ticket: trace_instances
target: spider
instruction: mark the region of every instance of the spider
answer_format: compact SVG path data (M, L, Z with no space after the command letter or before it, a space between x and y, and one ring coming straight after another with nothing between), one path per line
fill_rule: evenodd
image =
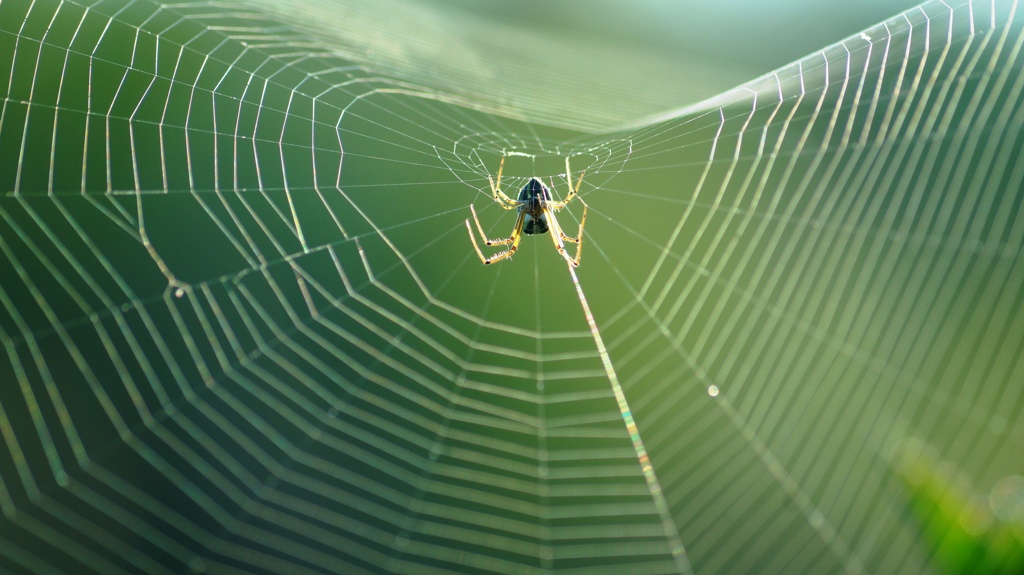
M478 255L484 264L491 264L511 257L517 250L523 233L530 235L544 234L550 231L552 240L556 249L565 260L574 267L578 266L580 261L583 232L587 213L587 205L581 198L584 208L577 236L571 237L565 234L557 221L554 212L563 208L576 197L583 177L582 172L574 189L572 188L564 201L553 201L548 188L535 176L521 189L517 200L513 200L500 190L500 185L504 161L503 156L498 172L497 183L488 176L494 200L505 210L518 209L518 216L511 235L503 239L489 239L485 234L472 204L470 208L480 236L487 246L499 246L511 244L509 248L488 258L482 252L475 238L468 219L466 224L471 240ZM569 256L564 245L565 241L577 244L575 259ZM566 157L566 176L569 187L571 185L571 174L568 157Z

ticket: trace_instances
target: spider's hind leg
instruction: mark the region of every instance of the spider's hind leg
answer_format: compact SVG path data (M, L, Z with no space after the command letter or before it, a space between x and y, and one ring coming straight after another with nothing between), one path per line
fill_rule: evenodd
M490 264L511 257L517 250L520 242L525 216L525 212L520 212L514 228L510 237L498 240L494 240L487 238L482 229L482 226L475 212L475 208L471 204L471 212L476 223L477 229L481 237L487 246L512 244L508 249L498 253L489 258L485 256L479 246L473 233L468 219L465 221L471 240L480 259L485 264Z
M562 230L560 225L557 221L552 210L545 208L545 213L549 221L551 229L551 238L556 249L559 253L568 263L574 267L578 266L581 258L582 236L583 226L585 219L586 209L585 211L577 237L573 238L566 235ZM569 241L577 244L575 258L571 258L565 248L563 241Z
M562 240L574 243L581 244L587 213L588 207L581 198L579 201L583 204L584 208L579 227L577 236L573 237L567 236L559 225L558 231Z
M500 239L491 239L486 236L475 210L474 206L471 204L470 206L473 219L474 219L480 238L484 241L485 245L489 246L506 245L513 242L516 236L515 232L514 234L508 238ZM466 220L467 227L469 227L469 219ZM470 236L473 237L472 231L470 228ZM521 225L516 226L521 228Z

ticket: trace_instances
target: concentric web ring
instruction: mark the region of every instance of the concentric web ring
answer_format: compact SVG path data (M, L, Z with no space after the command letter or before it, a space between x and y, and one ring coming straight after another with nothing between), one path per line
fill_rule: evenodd
M415 29L454 25L415 3L369 8L346 4L4 1L0 5L0 61L5 62L0 130L0 571L18 573L940 573L951 564L940 542L955 530L922 510L921 486L948 477L967 502L952 513L974 535L1019 528L1020 446L1024 444L1024 216L1023 21L1016 1L927 3L761 78L678 111L653 117L635 83L568 92L546 86L557 79L578 88L594 79L585 62L542 78L528 95L495 80L495 66L538 57L538 45L468 35L427 39ZM488 184L504 157L503 189L509 196L538 176L563 200L576 177L589 210L580 268L568 268L546 236L526 237L513 259L482 267L463 225L473 204L489 237L507 237L516 217L496 207ZM1018 565L1009 559L984 554L961 572ZM558 218L575 231L582 207L570 203Z

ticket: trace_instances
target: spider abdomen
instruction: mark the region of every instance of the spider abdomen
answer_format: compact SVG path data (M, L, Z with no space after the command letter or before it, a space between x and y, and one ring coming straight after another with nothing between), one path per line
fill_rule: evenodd
M546 217L543 214L535 218L531 213L525 214L523 233L529 235L542 234L548 232L549 228Z
M530 235L542 234L548 232L549 226L544 211L550 198L549 190L538 178L532 178L521 191L518 199L521 204L520 210L525 211L523 233Z

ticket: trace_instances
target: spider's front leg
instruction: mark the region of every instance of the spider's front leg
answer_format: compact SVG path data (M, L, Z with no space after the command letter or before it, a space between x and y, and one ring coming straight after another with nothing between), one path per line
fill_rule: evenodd
M488 174L488 178L492 192L493 197L497 203L507 210L518 208L521 203L510 198L500 190L500 184L502 176L504 161L504 155L501 159L498 172L497 183Z
M564 207L577 196L585 171L581 172L581 173L574 188L572 185L571 178L571 172L568 155L565 160L566 166L566 181L569 188L569 192L564 201L550 202L550 205L553 210L558 210Z

